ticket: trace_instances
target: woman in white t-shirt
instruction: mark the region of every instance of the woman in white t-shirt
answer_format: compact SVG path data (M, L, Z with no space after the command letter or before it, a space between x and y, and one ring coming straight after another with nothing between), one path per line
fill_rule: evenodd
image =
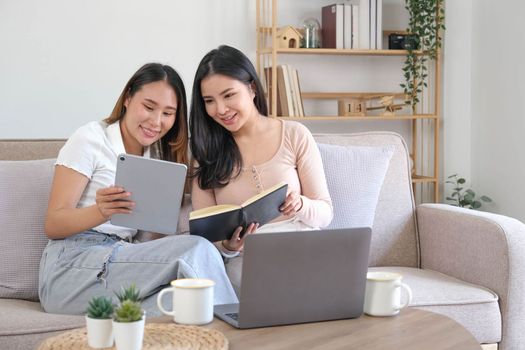
M234 303L237 299L226 274L220 254L210 242L198 236L181 235L169 236L142 243L133 241L137 230L112 225L109 220L112 215L118 213L131 213L135 204L127 200L131 193L114 185L117 155L123 153L155 158L187 164L188 137L186 96L183 82L175 70L169 66L151 63L143 66L133 75L124 88L110 116L103 121L90 122L76 130L61 150L57 159L45 226L45 231L50 240L41 259L39 295L42 305L48 313L83 314L91 297L102 295L111 297L116 290L135 283L142 293L143 305L149 315L156 314L156 294L173 280L182 277L195 277L208 278L215 281L215 304Z

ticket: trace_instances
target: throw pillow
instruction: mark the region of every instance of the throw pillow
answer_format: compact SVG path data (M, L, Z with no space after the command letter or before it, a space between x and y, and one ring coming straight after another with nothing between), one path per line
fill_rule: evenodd
M54 167L54 159L46 159L44 160L20 161L0 161L0 267L0 298L11 298L31 300L38 300L39 265L42 253L48 241L44 231L44 224Z
M382 184L394 151L394 146L376 147L354 146L344 146L324 144L318 144L322 159L329 191L332 201L334 212L334 217L328 228L372 227L376 208Z

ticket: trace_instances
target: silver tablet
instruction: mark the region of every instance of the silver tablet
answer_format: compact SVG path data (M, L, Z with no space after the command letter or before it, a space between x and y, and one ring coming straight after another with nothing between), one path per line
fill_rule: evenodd
M131 192L130 200L136 202L132 214L114 214L109 221L114 225L121 226L165 234L172 234L176 233L182 197L183 195L187 169L186 165L177 163L126 154L119 154L117 160L115 185L123 187L126 191Z

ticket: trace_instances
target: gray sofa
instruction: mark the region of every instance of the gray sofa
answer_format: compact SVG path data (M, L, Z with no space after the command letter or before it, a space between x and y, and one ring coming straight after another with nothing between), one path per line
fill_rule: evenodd
M413 290L412 306L447 315L461 324L482 344L499 344L500 349L525 349L525 317L520 312L525 299L522 294L525 278L525 225L511 218L439 204L423 204L416 208L413 197L407 148L405 143L399 135L387 132L371 132L356 134L332 135L314 135L319 143L349 146L371 146L392 145L394 149L380 192L375 215L370 260L370 268L400 272ZM44 313L39 303L36 288L38 284L38 262L46 241L43 231L45 208L53 169L52 161L36 160L55 157L63 140L0 140L0 257L1 268L0 277L0 349L32 349L43 339L63 330L81 326L85 323L81 316L52 315ZM234 282L238 281L239 269L234 267L227 271ZM187 204L180 220L182 224L187 223ZM327 170L327 178L340 174L332 174L333 170Z

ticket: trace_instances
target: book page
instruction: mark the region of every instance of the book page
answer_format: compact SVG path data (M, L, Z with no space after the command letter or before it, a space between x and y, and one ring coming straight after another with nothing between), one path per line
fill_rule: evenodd
M242 204L243 207L248 205L258 200L275 191L282 187L287 185L286 183L282 182L281 182L276 185L269 188L254 196L250 198L244 202Z
M217 214L223 213L240 209L240 206L227 204L222 204L224 205L218 205L204 208L194 211L190 212L189 218L190 220Z

